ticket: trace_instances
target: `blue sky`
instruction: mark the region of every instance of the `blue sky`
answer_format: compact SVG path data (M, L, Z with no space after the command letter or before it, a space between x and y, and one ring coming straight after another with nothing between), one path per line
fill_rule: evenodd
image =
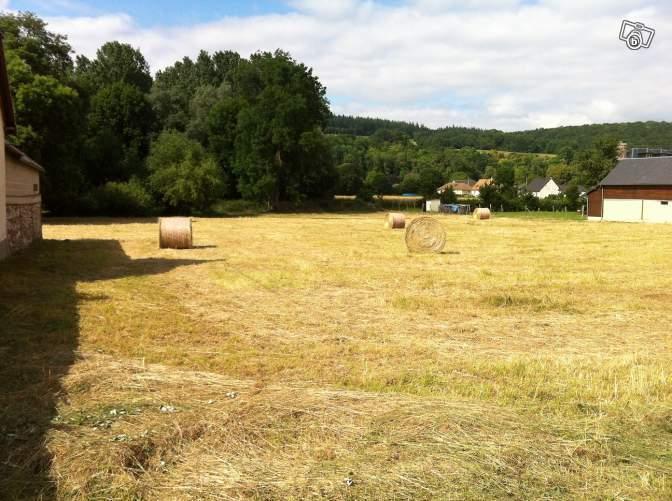
M173 25L180 25L203 22L227 16L240 16L261 15L271 13L284 13L292 10L286 1L274 0L230 0L226 1L204 0L188 2L175 0L148 1L144 0L117 0L113 2L101 0L16 0L11 3L12 8L19 10L28 10L45 16L64 15L100 15L121 12L129 14L142 26Z
M202 0L187 2L176 0L117 0L112 2L103 0L15 0L11 2L12 9L32 11L44 16L63 15L97 15L124 12L134 17L141 26L176 25L204 22L228 16L253 16L274 13L287 13L297 10L292 5L291 0ZM379 5L395 6L402 5L404 0L375 0ZM521 0L520 4L534 4L539 0ZM326 3L334 0L321 0Z
M327 88L334 112L420 122L433 127L460 125L516 130L576 124L644 120L672 120L672 112L658 103L670 101L672 66L661 64L672 51L672 3L668 0L243 0L186 2L174 0L0 0L0 6L12 10L30 10L45 18L51 30L67 35L75 51L93 58L99 45L115 39L141 49L155 72L186 56L195 57L200 50L235 50L245 57L258 50L284 49L313 69ZM657 29L652 48L630 51L618 36L623 19L642 22Z

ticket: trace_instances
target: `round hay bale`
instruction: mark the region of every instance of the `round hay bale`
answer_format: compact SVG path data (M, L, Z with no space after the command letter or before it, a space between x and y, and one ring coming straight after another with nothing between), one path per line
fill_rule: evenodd
M159 240L160 248L165 249L191 249L193 246L193 241L192 222L191 218L181 217L173 217L169 218L159 218Z
M402 213L388 213L385 220L385 228L390 229L404 229L406 225L405 219L405 215Z
M491 213L490 209L486 208L478 208L474 211L473 215L474 219L479 220L487 220L491 219Z
M444 249L447 237L445 230L441 224L436 219L429 217L422 217L412 221L407 229L405 238L407 246L410 252L423 253L427 253L431 252L438 253Z

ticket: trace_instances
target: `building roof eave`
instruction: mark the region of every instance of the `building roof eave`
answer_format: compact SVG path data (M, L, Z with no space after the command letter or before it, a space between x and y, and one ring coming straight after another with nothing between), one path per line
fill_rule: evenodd
M46 171L41 165L36 162L15 146L5 141L5 150L6 154L11 156L23 165L44 174Z

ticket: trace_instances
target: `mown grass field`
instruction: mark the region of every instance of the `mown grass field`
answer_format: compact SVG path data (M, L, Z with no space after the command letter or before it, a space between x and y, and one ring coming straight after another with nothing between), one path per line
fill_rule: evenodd
M89 220L51 221L45 228L46 241L0 264L0 487L6 497L77 499L462 499L515 498L661 499L672 497L672 273L672 226L499 218L486 222L442 216L450 241L441 255L408 255L402 233L383 229L383 214L368 215L277 215L232 219L197 219L194 225L196 249L185 251L158 250L154 221Z

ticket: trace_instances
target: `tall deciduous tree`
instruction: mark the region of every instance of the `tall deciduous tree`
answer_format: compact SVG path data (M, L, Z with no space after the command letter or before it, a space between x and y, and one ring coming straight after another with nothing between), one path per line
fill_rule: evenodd
M76 208L76 201L85 181L79 157L81 132L79 126L83 120L83 105L82 100L72 81L73 62L70 56L71 48L65 37L48 31L45 22L30 13L0 14L0 29L3 33L8 70L15 103L17 126L16 136L8 138L47 168L44 199L50 209L56 212L73 212Z
M242 61L236 75L235 86L244 105L238 115L234 169L239 178L238 187L243 197L265 201L272 207L282 200L295 200L303 194L316 195L325 188L314 181L321 176L334 176L334 168L328 151L329 147L321 132L327 121L329 112L326 90L308 67L295 62L287 53L278 51L274 53L258 53L252 56L249 61Z
M148 151L149 134L153 122L151 106L145 94L137 87L121 82L116 82L104 87L94 95L91 101L88 119L88 130L86 167L91 183L100 184L110 181L126 181L133 175L142 174L143 164Z
M151 89L153 81L148 64L141 51L129 45L115 41L106 43L97 52L96 57L92 62L83 57L78 58L78 69L82 79L95 90L107 85L120 82L135 87L144 93L148 93Z
M430 198L435 198L437 195L437 189L443 185L444 179L443 173L441 171L437 166L431 165L424 165L419 170L419 179L418 190L421 195Z
M223 52L219 51L211 55L202 50L195 61L187 57L171 66L158 72L151 93L151 98L157 118L162 127L166 129L186 130L191 117L190 107L197 90L205 86L217 88L226 83L233 85L234 76L241 60L239 54L229 51Z
M616 164L618 155L618 141L614 139L603 138L598 140L593 144L592 148L577 155L577 168L581 175L581 181L589 187L598 183L613 169Z
M60 79L68 77L72 71L73 63L71 56L72 49L65 36L53 33L46 29L46 22L31 13L20 13L16 14L4 13L0 16L0 30L3 34L6 52L13 53L28 65L33 73L39 75L48 75Z

